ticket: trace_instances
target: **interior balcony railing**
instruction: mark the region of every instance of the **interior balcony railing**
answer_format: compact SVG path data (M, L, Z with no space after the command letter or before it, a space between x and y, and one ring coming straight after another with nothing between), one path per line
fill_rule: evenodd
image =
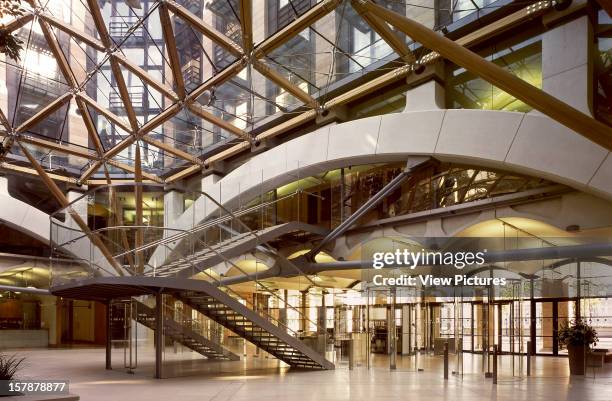
M55 99L56 98L65 92L66 86L60 82L59 77L53 78L25 71L22 83L22 90L27 93L33 95Z
M136 109L142 109L144 106L144 88L142 85L128 86L128 92L131 104ZM109 106L111 110L124 110L124 105L121 96L117 87L113 85L113 87L109 94Z
M114 15L110 17L109 29L109 33L111 37L118 38L125 38L128 34L132 38L144 38L144 30L142 25L133 30L133 26L137 24L139 20L139 17L131 15Z
M183 66L182 71L183 73L185 89L189 92L196 88L201 82L201 76L200 59L193 59Z

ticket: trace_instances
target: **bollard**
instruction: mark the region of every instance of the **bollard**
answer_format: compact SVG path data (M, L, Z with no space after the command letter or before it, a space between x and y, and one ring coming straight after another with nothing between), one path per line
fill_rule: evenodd
M527 376L531 376L531 341L527 341Z
M353 370L354 368L354 348L353 350L354 340L350 338L348 348L349 366L349 370Z
M448 380L449 365L449 361L448 359L449 355L448 350L448 341L445 341L444 346L444 380Z
M497 385L498 368L498 364L497 366L498 360L498 346L494 344L493 349L493 383Z

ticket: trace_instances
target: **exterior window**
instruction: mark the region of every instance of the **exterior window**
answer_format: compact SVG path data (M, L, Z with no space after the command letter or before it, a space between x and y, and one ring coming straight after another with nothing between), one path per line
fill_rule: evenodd
M282 107L290 107L295 104L295 99L289 92L283 91L278 95L276 96L275 101L276 104ZM308 91L308 82L302 82L297 84L300 89L306 92ZM281 111L279 107L275 107L275 112Z
M391 47L352 9L345 10L343 19L338 14L338 21L343 20L348 29L345 34L348 38L344 44L341 36L339 44L345 47L352 56L348 61L348 72L352 73L360 71L365 67L380 60L393 53ZM405 14L405 9L395 5L390 9L401 14Z
M105 4L102 10L105 19L108 23L109 34L117 41L126 40L122 48L122 52L125 58L141 67L158 80L163 82L163 42L161 38L158 15L155 11L144 25L128 35L131 26L137 22L142 14L150 7L149 2L143 2L143 10L131 9L125 2L115 0ZM163 99L160 93L144 84L140 78L128 71L124 71L123 77L127 86L132 105L137 115L137 119L141 125L151 116L155 116L158 111L163 107ZM123 104L116 79L111 72L110 63L105 63L97 74L97 86L93 88L88 88L91 97L103 106L108 107L111 111L127 120ZM99 133L103 144L108 150L128 134L110 123L103 117L99 115L98 120ZM119 158L125 158L124 162L132 162L128 159L133 155L133 150L118 155Z
M447 103L449 108L459 108L497 110L524 112L529 112L532 108L516 98L494 86L476 75L456 65L451 65L446 88ZM495 50L486 58L538 88L542 88L542 66L541 41L540 37L533 37L523 42L501 49Z

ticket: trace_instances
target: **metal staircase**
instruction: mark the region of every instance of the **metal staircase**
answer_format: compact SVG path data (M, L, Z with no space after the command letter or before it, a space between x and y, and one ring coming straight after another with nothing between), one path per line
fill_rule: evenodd
M164 335L211 360L218 360L237 361L241 359L238 356L214 342L169 317L165 317L164 322ZM151 308L143 303L133 299L133 303L135 306L135 311L136 321L155 331L156 329L155 318L155 310Z
M270 354L292 366L313 369L334 369L334 364L325 359L323 354L317 352L289 333L282 327L271 322L268 316L263 315L247 307L223 291L219 290L215 295L192 291L183 291L174 295L184 303L194 309L227 328Z
M169 294L193 309L199 312L291 366L312 369L334 369L334 364L326 359L324 354L313 349L297 337L298 333L294 332L283 323L261 310L256 311L247 306L248 302L228 288L224 290L210 282L199 280L159 277L133 276L123 276L121 277L97 277L50 288L53 295L75 299L96 300L104 302L125 297L160 293ZM142 322L153 322L150 309L140 308L143 313ZM168 323L166 327L174 327L172 323ZM186 331L182 329L181 333L185 335Z
M259 230L236 234L225 240L188 255L179 258L147 272L146 276L165 277L182 277L186 278L191 276L198 272L222 262L225 260L242 254L251 251L259 245L275 239L283 235L299 231L315 233L322 235L326 234L327 230L314 226L298 222L290 222L269 227Z

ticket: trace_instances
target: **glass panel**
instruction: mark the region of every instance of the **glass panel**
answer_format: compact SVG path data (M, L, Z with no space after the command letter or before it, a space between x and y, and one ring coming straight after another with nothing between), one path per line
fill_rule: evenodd
M553 350L553 336L554 334L553 327L554 322L553 317L553 302L536 302L536 353L552 354Z
M500 90L474 74L460 67L451 66L446 87L447 91L447 103L449 108L461 108L499 110L526 112L532 110L529 106L505 92ZM541 88L542 82L542 67L541 42L539 37L533 37L525 41L502 49L496 48L486 58L536 87Z

